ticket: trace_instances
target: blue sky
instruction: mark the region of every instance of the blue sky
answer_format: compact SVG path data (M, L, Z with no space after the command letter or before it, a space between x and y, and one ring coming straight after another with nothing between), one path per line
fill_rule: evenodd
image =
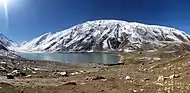
M9 38L16 41L21 41L30 40L47 32L56 32L62 29L65 29L78 24L85 22L89 20L108 19L113 19L129 21L135 21L148 24L154 24L163 25L171 27L174 27L187 32L188 34L190 31L190 9L190 1L186 0L129 0L9 0L8 5L8 9L9 25L6 29L6 20L4 8L0 4L0 31L4 34Z

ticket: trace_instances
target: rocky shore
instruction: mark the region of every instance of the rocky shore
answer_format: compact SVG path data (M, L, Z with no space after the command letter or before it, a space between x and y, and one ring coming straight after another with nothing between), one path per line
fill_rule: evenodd
M85 66L85 67L67 63L63 63L46 61L22 60L0 57L0 93L190 93L190 82L189 78L190 68L190 53L188 52L178 53L180 52L162 52L154 51L152 52L145 52L139 53L135 52L131 53L120 53L123 57L123 64L117 65L103 65ZM15 77L13 78L8 78L8 75Z

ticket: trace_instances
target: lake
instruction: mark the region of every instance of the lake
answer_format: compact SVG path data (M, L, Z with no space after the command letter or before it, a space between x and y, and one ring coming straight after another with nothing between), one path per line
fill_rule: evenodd
M16 54L24 58L31 60L45 60L56 61L63 62L74 63L81 64L88 63L92 63L109 64L113 64L117 63L120 59L120 57L115 54L98 53L29 53L21 52L17 52Z

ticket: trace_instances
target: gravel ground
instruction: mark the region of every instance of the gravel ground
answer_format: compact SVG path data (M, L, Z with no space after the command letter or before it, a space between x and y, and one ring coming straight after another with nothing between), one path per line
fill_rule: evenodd
M190 93L190 79L189 81L190 75L190 53L186 52L180 53L182 54L177 53L173 53L167 52L169 53L148 52L139 54L137 53L123 53L123 60L124 64L120 65L104 66L82 67L72 64L54 62L40 61L28 61L25 63L19 60L15 60L16 64L17 62L22 66L18 69L22 70L26 67L30 68L30 70L26 71L26 75L31 75L31 77L22 76L16 77L13 79L7 79L5 75L2 74L0 78L0 93ZM4 61L10 60L12 62L10 59L1 59Z

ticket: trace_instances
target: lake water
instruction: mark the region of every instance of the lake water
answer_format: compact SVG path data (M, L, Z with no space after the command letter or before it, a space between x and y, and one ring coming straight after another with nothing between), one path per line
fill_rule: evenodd
M76 63L78 64L83 63L83 64L86 63L92 63L109 64L113 64L117 63L120 59L120 57L116 55L114 55L103 53L31 53L17 52L16 54L24 58L31 60L44 60L57 61L61 62Z

